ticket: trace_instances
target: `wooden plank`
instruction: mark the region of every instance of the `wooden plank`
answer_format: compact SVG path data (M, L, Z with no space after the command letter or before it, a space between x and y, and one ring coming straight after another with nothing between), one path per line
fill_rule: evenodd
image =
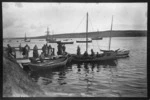
M26 60L17 60L18 63L30 63L30 60L28 59L24 59Z
M16 51L19 51L19 49L15 48ZM37 50L41 50L43 49L39 49ZM32 50L34 49L29 49Z

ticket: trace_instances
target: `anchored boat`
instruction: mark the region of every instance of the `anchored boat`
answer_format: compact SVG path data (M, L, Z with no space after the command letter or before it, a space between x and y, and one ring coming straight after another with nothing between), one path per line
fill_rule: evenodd
M46 40L48 43L56 43L59 42L55 40L57 39L53 38L53 36L52 34L50 38L49 32L50 33L48 26L47 28L47 32L46 30L47 35Z
M95 56L91 56L87 55L89 56L81 55L74 55L76 54L72 55L72 61L79 62L90 62L105 61L116 60L116 53L117 55L116 51L107 51L109 52L104 52L101 54ZM88 35L87 37L88 29L88 13L87 13L86 28L86 42L85 40L86 44L86 51L88 55Z
M87 39L89 40L76 40L76 43L87 43L85 42L91 43L92 41L92 39Z
M129 52L131 51L127 50L123 50L118 49L114 51L117 51L117 58L122 58L129 57ZM113 15L112 17L111 28L109 40L109 49L107 50L100 50L105 52L108 51L106 52L111 51L112 51L114 50L110 50L111 42L111 34L113 23Z
M25 32L25 36L24 41L26 42L30 42L30 39L27 39L26 34Z
M100 37L96 37L92 38L92 40L102 40L104 38Z
M72 40L66 39L61 41L60 40L61 44L73 44L75 42Z

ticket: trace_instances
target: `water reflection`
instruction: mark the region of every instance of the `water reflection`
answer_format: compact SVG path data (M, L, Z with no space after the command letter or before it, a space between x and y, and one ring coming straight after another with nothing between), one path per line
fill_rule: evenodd
M66 75L65 77L66 73L65 70L62 70L62 71L58 73L58 81L59 85L63 85L68 83L65 82Z
M45 70L37 72L30 72L29 70L29 74L34 81L39 82L43 82L39 85L44 86L44 91L48 91L50 92L54 90L58 91L55 89L57 88L61 88L62 93L78 93L77 96L80 93L85 93L92 94L92 96L115 96L116 93L121 94L121 96L131 96L129 97L136 96L147 96L147 89L146 66L146 53L147 55L146 48L146 43L147 41L145 37L136 37L122 38L118 37L120 38L113 38L113 42L112 47L114 50L120 48L125 49L123 48L128 49L131 51L130 56L129 58L119 59L118 61L112 62L107 62L89 63L87 64L83 63L69 64L65 67L56 68L56 69ZM66 45L66 51L69 53L76 53L76 49L77 45L75 44L73 45ZM44 42L36 42L38 41L32 42L32 40L29 44L32 49L35 44L37 44L40 49L43 46ZM99 45L101 46L101 49L108 49L104 47L106 43L106 41L101 40L103 41L99 41ZM16 43L12 41L8 43L13 47L18 47L19 43L16 42ZM20 52L17 52L17 57L21 59L22 55ZM57 46L56 44L52 44L52 48L53 47L57 50ZM6 42L2 44L7 47L8 42ZM22 42L21 41L21 45L24 46L27 44ZM94 48L94 52L95 51L99 51L99 49L98 48ZM84 49L85 45L81 44L79 44L79 46L83 46ZM29 55L32 57L32 50ZM136 43L140 44L136 47L135 45ZM96 47L94 43L93 42L94 47L95 47ZM83 53L82 50L81 53ZM92 43L91 46L92 48ZM39 53L41 52L40 50Z
M77 72L80 73L82 69L84 72L85 76L89 76L87 75L92 73L91 72L95 73L96 72L100 72L101 68L105 68L116 67L117 64L116 61L111 61L113 62L105 62L101 63L103 62L93 63L73 63L63 67L60 67L52 69L44 70L36 71L32 71L30 72L30 76L36 81L38 81L39 78L42 77L46 78L51 79L53 80L55 76L58 76L58 80L57 78L59 84L61 85L63 84L67 84L67 83L63 81L66 79L66 73L68 73L72 71L73 70L72 67L77 66Z

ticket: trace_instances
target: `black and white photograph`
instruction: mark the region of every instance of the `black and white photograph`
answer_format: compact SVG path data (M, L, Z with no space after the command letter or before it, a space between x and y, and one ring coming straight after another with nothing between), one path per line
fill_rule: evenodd
M70 2L2 2L2 28L3 64L2 69L3 67L2 98L9 97L148 97L147 92L148 92L147 85L147 44L148 2L109 2L110 3L100 2L95 3L77 2L72 3Z

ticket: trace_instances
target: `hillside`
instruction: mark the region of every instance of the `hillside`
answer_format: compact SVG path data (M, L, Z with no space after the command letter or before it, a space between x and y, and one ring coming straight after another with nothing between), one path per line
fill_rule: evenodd
M143 36L147 36L147 31L145 30L126 30L128 31L122 30L114 30L116 31L112 31L111 34L112 37L132 37ZM86 34L85 32L83 33L66 33L53 35L54 38L85 38ZM93 37L109 37L110 35L110 31L98 31L100 32L96 31L98 32L90 32L88 33L88 37L92 38ZM41 38L46 38L46 34L45 36L31 37L28 38L33 39L40 38L43 39ZM22 39L25 37L21 38Z
M112 31L111 34L112 37L131 37L142 36L146 36L147 35L147 31ZM86 34L87 33L63 33L65 34L61 34L53 35L54 38L85 38ZM90 32L88 33L88 37L92 37L90 38L95 37L109 37L110 35L110 31L102 31L98 32ZM34 37L37 38L45 38L45 36L40 36L38 37Z

